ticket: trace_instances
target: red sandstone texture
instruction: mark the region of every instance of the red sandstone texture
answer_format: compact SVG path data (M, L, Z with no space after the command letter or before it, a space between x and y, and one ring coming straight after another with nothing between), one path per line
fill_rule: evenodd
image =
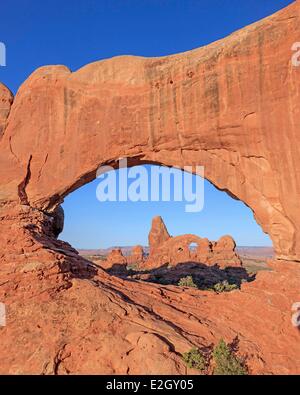
M186 53L155 59L125 56L90 64L73 73L66 66L48 66L36 70L20 88L13 102L11 92L1 84L0 91L0 259L0 300L7 306L7 326L0 329L0 373L66 374L71 373L160 373L183 374L189 372L179 356L194 346L208 348L223 338L229 343L238 336L240 354L246 356L250 374L300 373L300 351L299 330L291 325L291 305L299 301L300 267L300 206L298 202L300 193L299 126L300 110L299 105L300 69L291 64L291 45L300 40L300 5L298 1L285 9L218 42ZM260 272L255 281L242 285L241 290L220 294L197 290L125 280L109 274L79 256L71 246L56 239L63 219L58 207L66 195L94 178L98 165L115 164L119 157L128 157L131 165L151 162L166 165L204 165L206 178L220 189L245 202L253 211L257 221L273 240L277 260L270 263L272 271Z
M10 111L11 106L13 102L13 95L0 81L0 140L1 138L4 130L6 126L7 119Z
M162 244L170 239L170 236L166 227L161 217L157 216L153 218L150 232L149 233L148 238L150 250L150 255L154 252L156 248L162 245Z

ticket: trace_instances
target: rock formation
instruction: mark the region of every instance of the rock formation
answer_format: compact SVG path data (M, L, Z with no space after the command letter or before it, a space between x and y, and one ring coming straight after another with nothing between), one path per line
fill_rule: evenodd
M73 73L66 66L48 66L39 68L24 82L12 104L9 89L1 88L4 106L1 117L1 126L6 125L0 145L0 175L1 185L0 200L3 204L25 204L48 212L53 210L69 193L95 178L97 166L109 164L115 165L119 157L127 157L130 166L149 162L180 167L201 165L205 166L205 177L218 188L245 202L253 211L257 221L272 239L277 258L288 260L300 260L300 207L295 203L300 193L300 169L297 139L299 119L299 67L293 67L291 45L299 40L300 33L298 1L289 7L222 40L207 46L177 55L150 59L139 57L123 56L90 64Z
M159 246L170 238L170 236L164 223L161 217L157 216L153 218L152 223L151 230L150 230L148 238L150 250L150 254Z
M127 265L133 265L139 267L139 266L144 260L144 251L142 246L138 245L133 247L130 255L126 257L127 263Z
M144 252L142 246L138 245L132 248L130 255L124 256L121 248L116 248L112 249L110 253L107 255L106 259L99 261L97 259L97 262L103 269L111 271L112 268L114 272L127 273L127 266L135 266L137 269L144 260ZM96 259L94 262L96 263Z
M127 271L127 261L122 252L120 248L115 248L117 249L112 249L112 250L108 255L106 260L102 261L101 260L100 266L105 269L108 270L113 270L114 272L123 273Z
M131 254L125 257L120 248L114 249L109 253L106 260L100 262L100 266L105 269L119 268L123 273L128 265L133 265L141 269L151 269L158 268L165 265L172 266L184 263L199 263L212 266L217 264L220 268L233 267L241 267L242 263L235 250L236 244L232 237L227 235L222 237L216 242L210 241L206 238L201 238L195 235L188 234L175 237L171 237L163 220L160 216L153 217L151 228L148 236L150 253L148 257L144 257L144 252L142 246L136 246L132 248ZM191 249L191 244L195 244L195 248Z
M170 236L164 223L161 217L155 217L152 222L152 226L149 235L150 256L141 264L143 268L151 269L160 267L166 265L173 266L179 264L192 262L210 265L217 265L221 268L230 267L239 267L243 264L235 251L236 246L235 242L231 236L223 236L216 242L209 241L207 238L201 238L195 235L189 234L173 237ZM190 248L193 243L195 248Z
M179 354L193 347L207 347L223 338L228 342L239 336L239 352L247 357L250 373L300 373L300 353L299 330L291 325L291 305L299 300L300 268L300 206L299 105L300 68L293 67L291 45L300 40L300 5L298 1L279 12L208 46L181 54L152 59L124 56L90 64L73 73L66 66L50 66L39 68L21 86L13 102L11 92L1 84L0 91L0 260L0 301L7 305L7 326L0 329L0 373L66 374L71 373L187 373ZM243 285L241 290L219 295L197 290L188 290L124 280L110 275L81 258L71 246L56 239L58 231L53 225L53 213L69 193L95 178L97 166L108 164L116 166L119 157L127 157L130 165L150 163L179 167L205 165L205 177L218 188L241 200L253 210L256 220L272 239L278 261L271 262L270 271L259 273L255 282ZM209 241L202 241L206 251L210 251Z
M61 232L63 231L64 225L64 211L62 207L60 206L58 206L54 211L52 214L53 220L53 232L56 238L57 237L58 237Z

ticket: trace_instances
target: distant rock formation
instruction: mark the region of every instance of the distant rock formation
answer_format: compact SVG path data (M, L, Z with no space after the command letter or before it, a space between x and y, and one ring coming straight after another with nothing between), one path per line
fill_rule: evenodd
M233 238L228 235L222 237L216 242L191 234L187 234L174 237L171 237L163 220L160 216L153 217L151 229L148 237L149 241L150 255L146 257L142 246L138 245L132 248L131 254L125 257L122 252L121 248L113 249L108 255L106 260L100 265L105 269L110 269L119 267L124 269L128 265L135 265L139 268L148 269L152 269L167 265L174 266L183 263L199 263L209 265L217 265L221 268L230 267L238 267L242 266L241 260L235 250L236 244Z
M127 263L127 265L136 265L138 266L143 262L144 258L144 251L142 246L138 245L133 247L130 255L126 257Z
M165 265L169 265L173 266L181 263L192 262L200 263L210 265L217 265L222 268L229 267L237 267L242 266L241 260L235 251L236 244L232 237L227 235L222 237L216 242L210 241L206 238L201 238L195 235L187 234L175 237L170 236L164 223L161 217L155 217L152 222L152 226L149 235L150 254L147 260L143 262L143 268L156 268Z
M121 273L126 272L127 265L127 261L122 252L120 248L116 248L111 251L107 257L107 259L103 261L101 261L100 266L107 270L112 270L115 272Z
M148 237L150 249L150 254L155 248L159 246L170 238L170 236L166 227L161 217L157 216L153 218L152 223L151 229Z

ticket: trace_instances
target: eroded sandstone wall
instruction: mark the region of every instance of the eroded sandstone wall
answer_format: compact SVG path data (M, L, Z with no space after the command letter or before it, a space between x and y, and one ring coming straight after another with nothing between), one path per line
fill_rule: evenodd
M300 261L300 205L298 201L300 193L299 98L300 68L292 66L292 44L300 40L300 5L297 1L285 9L224 39L202 48L176 55L159 58L148 58L124 56L90 64L73 73L66 66L50 66L39 68L21 86L10 109L12 99L8 91L1 86L0 94L4 105L0 113L0 184L1 217L5 217L7 203L15 205L21 203L43 211L52 211L67 194L94 178L97 167L104 164L114 164L119 157L131 157L131 165L147 162L183 167L187 165L204 165L206 178L218 188L245 202L253 211L257 221L273 240L277 258Z

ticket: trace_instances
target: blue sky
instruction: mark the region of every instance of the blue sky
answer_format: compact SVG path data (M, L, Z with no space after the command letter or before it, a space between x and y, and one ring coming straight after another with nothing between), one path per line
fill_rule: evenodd
M177 202L173 199L169 202L129 202L111 201L99 202L96 196L97 187L101 181L97 179L72 193L66 198L63 206L65 211L65 228L60 237L78 248L104 248L112 246L122 246L138 244L148 245L148 235L152 218L157 215L162 216L171 235L177 235L187 233L191 233L214 240L226 234L231 234L239 245L253 245L258 246L271 245L269 237L265 235L255 221L251 210L242 203L230 197L224 192L219 191L207 181L204 182L204 207L202 211L194 213L185 212L187 201ZM171 183L171 196L174 196L174 183L172 178ZM195 191L195 178L200 176L193 176L193 191ZM149 175L151 166L146 166Z
M20 85L31 73L35 68L47 64L64 64L74 71L89 62L122 54L149 56L160 56L188 50L207 44L221 38L286 6L293 1L286 0L86 0L1 0L0 42L6 44L7 58L7 67L0 67L0 81L4 83L15 93ZM111 245L146 244L152 215L162 215L171 233L175 235L189 232L215 239L226 233L232 234L240 245L270 245L269 238L263 233L254 220L251 211L240 202L234 200L205 182L205 209L197 214L185 213L184 204L176 202L164 203L99 203L95 196L97 180L68 196L63 204L66 213L65 230L61 237L79 248L107 247Z

